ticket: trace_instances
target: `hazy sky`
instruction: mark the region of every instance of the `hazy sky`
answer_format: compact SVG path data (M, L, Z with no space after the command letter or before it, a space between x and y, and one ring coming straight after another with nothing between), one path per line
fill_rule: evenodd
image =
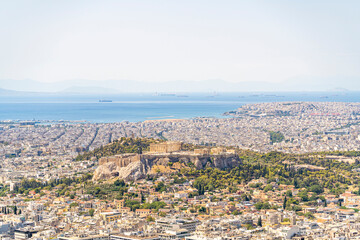
M233 82L250 81L261 81L278 82L303 76L327 77L360 76L360 1L303 0L299 1L258 1L254 0L244 1L178 0L114 1L106 0L90 1L64 0L58 1L0 0L0 79L30 79L49 82L73 79L89 79L94 80L121 79L145 81L192 80L220 79Z

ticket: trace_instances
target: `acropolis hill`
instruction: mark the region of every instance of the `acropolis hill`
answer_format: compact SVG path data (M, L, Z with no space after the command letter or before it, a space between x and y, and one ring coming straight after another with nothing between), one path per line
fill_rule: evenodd
M183 151L181 142L164 142L164 143L150 144L150 151L142 154L132 153L115 155L107 157L103 157L99 159L99 166L94 175L93 180L109 179L118 176L122 179L130 181L142 178L151 173L154 166L168 166L174 163L178 163L187 164L192 163L198 170L207 167L213 167L222 169L235 167L241 163L240 158L236 155L234 150L227 150L221 147L196 149L193 151Z

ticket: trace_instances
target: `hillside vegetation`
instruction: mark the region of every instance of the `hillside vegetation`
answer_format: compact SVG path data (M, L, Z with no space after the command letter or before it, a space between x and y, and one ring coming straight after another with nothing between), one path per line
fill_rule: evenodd
M253 193L261 191L271 196L276 196L282 194L284 198L283 208L293 211L300 212L303 207L310 206L326 205L325 197L331 194L337 198L346 191L350 191L360 196L360 180L358 171L360 167L359 160L351 164L344 162L326 158L327 155L358 156L358 152L327 152L307 154L289 154L276 152L262 153L237 149L241 162L238 166L228 169L220 169L208 167L204 169L196 169L193 164L182 163L182 167L174 168L173 164L165 166L173 170L168 172L157 171L153 174L147 175L146 179L153 182L154 192L176 192L177 185L186 182L191 182L196 191L190 193L188 197L223 191L240 194L242 200L246 201L257 196ZM53 190L57 196L68 196L72 199L76 197L77 192L81 191L99 199L109 200L118 199L126 199L126 205L133 210L140 208L153 209L159 209L165 205L161 202L156 202L151 205L144 202L144 195L140 200L137 193L127 191L132 186L138 186L138 182L126 182L120 179L113 179L116 181L94 182L90 174L69 178L56 180L44 183L34 179L24 180L12 192L28 195L31 190L44 195L43 191ZM97 158L110 155L148 150L151 143L159 141L152 139L142 139L122 138L117 141L105 146L78 156L77 160ZM255 207L258 209L279 208L270 204L269 201L255 203ZM278 187L282 185L286 185L291 189L297 189L298 193L294 197L291 190L281 193ZM4 196L11 191L7 188L2 188L0 194ZM187 144L186 149L198 148L197 146ZM161 176L166 176L167 181L163 181Z
M150 144L153 143L161 142L161 140L158 140L146 138L129 138L123 137L119 139L118 139L107 145L103 146L94 150L90 151L80 154L76 157L76 160L80 161L85 160L89 160L95 157L97 159L107 156L112 156L117 154L130 153L141 153L144 151L148 151L149 149Z
M296 188L306 189L307 192L320 194L326 192L338 195L342 193L351 186L357 190L360 183L359 175L355 170L360 168L359 160L352 164L331 159L326 159L326 155L358 156L358 152L327 152L308 154L290 154L277 152L263 153L248 151L237 150L242 163L235 168L223 170L213 168L197 169L191 164L186 168L180 170L164 173L166 175L172 175L189 179L194 179L196 188L200 194L206 191L211 191L215 189L227 188L239 184L246 184L254 180L262 178L266 179L267 184L274 182L279 184L292 185ZM109 156L122 153L140 153L143 151L148 150L151 143L159 142L159 140L140 138L122 138L112 143L78 156L76 160L90 159L94 157L98 159L104 156ZM194 145L186 144L186 149L191 150L198 147ZM267 188L271 191L271 187L266 184L258 188ZM304 201L308 198L304 192Z
M195 179L195 186L201 194L205 191L212 191L219 188L234 188L238 184L247 184L252 181L262 178L266 180L265 184L260 184L255 187L270 190L275 190L268 184L273 183L288 185L292 185L296 188L304 189L304 200L309 199L308 193L314 193L317 195L326 192L334 194L338 196L351 186L358 188L360 182L359 173L352 171L360 167L359 163L351 164L325 159L318 155L298 155L273 152L262 154L249 151L240 152L240 158L244 161L241 165L232 169L222 170L210 168L198 170L194 168L188 169L184 169L180 172L186 177ZM321 170L311 170L311 166L321 167Z

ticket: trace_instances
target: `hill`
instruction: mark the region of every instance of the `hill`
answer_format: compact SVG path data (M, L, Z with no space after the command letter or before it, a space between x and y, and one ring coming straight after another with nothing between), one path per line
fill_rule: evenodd
M176 191L177 185L186 182L196 189L190 196L202 195L206 193L225 192L236 193L244 200L259 197L255 193L261 192L270 196L285 196L283 208L300 213L302 208L323 205L325 197L340 198L342 193L349 191L360 195L359 186L360 182L359 173L360 165L358 160L359 152L327 152L307 154L291 154L276 152L262 153L246 150L236 149L236 155L239 160L236 165L229 165L225 168L216 167L216 156L209 154L210 163L198 168L192 161L186 162L184 158L177 162L172 162L171 157L167 159L163 158L148 169L149 174L140 176L153 183L153 188L157 191ZM127 191L129 186L140 185L141 181L137 182L120 180L120 176L112 176L111 181L92 181L92 174L87 174L83 176L58 180L54 182L42 183L36 180L23 181L15 191L28 193L32 189L45 189L57 186L56 195L64 195L73 193L72 186L77 184L83 188L85 192L101 199L132 199L133 195ZM104 156L110 156L121 153L136 153L138 149L147 150L150 144L159 140L122 138L117 141L92 151L79 155L77 159L97 159ZM266 202L257 202L255 207L259 209L273 207L279 209L279 205L268 205L275 203L270 197ZM343 161L343 156L354 159L354 161ZM3 195L8 191L3 189ZM135 167L133 171L139 171ZM197 145L190 148L197 148Z
M92 151L85 152L77 156L75 159L79 161L84 160L99 159L102 157L111 156L119 154L128 153L141 153L148 150L151 143L161 142L161 140L158 140L146 138L129 138L123 137L109 144L96 149Z
M152 179L162 175L170 177L177 176L195 180L197 188L200 192L230 187L234 185L243 183L247 184L260 179L264 179L262 184L257 187L264 189L268 184L275 182L278 184L290 185L296 188L304 188L310 193L314 193L319 194L324 192L338 195L349 189L357 189L360 182L359 174L357 172L360 166L357 156L360 155L356 152L327 152L307 154L290 154L277 152L261 153L246 150L236 149L237 161L233 158L223 159L219 156L211 155L207 158L199 158L200 163L195 159L187 161L186 157L180 156L178 161L171 156L165 158L160 156L154 160L147 156L147 163L140 167L139 162L134 163L131 169L124 169L127 167L112 166L121 172L128 171L132 174L142 178L146 177ZM115 142L95 150L78 156L77 160L88 159L98 159L104 156L110 156L122 153L137 153L143 150L148 150L149 144L159 140L149 139L139 139L123 138ZM341 161L341 158L331 157L340 155L354 158L353 162ZM184 167L180 167L173 168L172 165L178 162ZM193 149L198 147L186 145L188 149ZM231 164L222 163L223 160L235 163ZM111 177L119 178L117 174Z

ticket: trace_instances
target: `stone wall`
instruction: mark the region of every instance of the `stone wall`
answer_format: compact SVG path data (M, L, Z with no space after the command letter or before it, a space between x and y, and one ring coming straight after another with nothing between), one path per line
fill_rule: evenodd
M143 154L141 157L141 161L145 166L145 168L150 168L155 165L164 165L166 166L169 162L173 163L178 162L187 163L185 164L192 163L198 169L202 169L208 167L212 167L221 169L232 168L242 163L240 159L237 154L231 154L227 153L214 155L204 154L194 154L186 152L180 152L182 153L166 154Z
M99 165L103 165L107 163L115 163L116 166L121 167L125 167L129 165L130 163L140 161L141 156L142 155L133 153L134 154L121 154L107 157L103 157L99 159Z
M222 169L226 168L230 168L240 163L239 157L235 154L226 153L213 155L210 155L205 152L202 154L194 154L186 152L179 153L173 154L166 153L160 154L154 154L150 153L144 154L123 154L112 156L107 157L103 157L99 159L99 165L104 165L108 163L114 163L118 167L127 167L130 163L137 162L141 162L150 167L154 165L166 165L170 162L174 163L175 162L192 163L199 169L207 167L214 167Z
M117 176L127 181L134 181L146 177L146 175L151 174L151 169L155 166L167 166L171 163L181 162L188 165L191 163L198 169L203 169L209 167L223 169L228 169L241 165L241 160L237 154L225 153L213 155L209 155L207 151L203 154L188 152L178 152L174 153L164 153L128 154L124 154L108 157L104 157L99 160L99 168L95 171L93 179L97 181L103 179L101 180L109 179L115 176Z

